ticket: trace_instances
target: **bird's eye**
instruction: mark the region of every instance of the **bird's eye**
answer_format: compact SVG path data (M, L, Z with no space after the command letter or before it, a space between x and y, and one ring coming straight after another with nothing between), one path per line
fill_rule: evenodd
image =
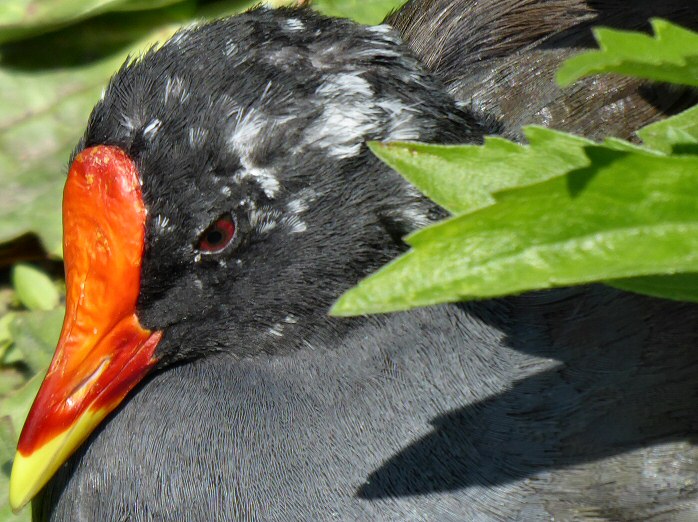
M222 251L230 244L234 237L236 228L234 218L229 214L225 214L212 223L200 236L197 247L201 253L217 253Z

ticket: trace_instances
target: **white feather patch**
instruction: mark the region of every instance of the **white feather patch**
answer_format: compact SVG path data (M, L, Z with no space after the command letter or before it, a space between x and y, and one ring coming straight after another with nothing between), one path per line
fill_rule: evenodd
M337 158L348 158L357 155L369 135L375 133L380 129L375 122L379 121L377 108L370 101L374 94L370 84L357 73L344 73L328 76L325 82L315 91L323 106L323 113L306 131L302 145L323 148L329 156Z
M281 187L273 169L254 166L251 159L251 153L260 136L270 123L253 110L247 110L244 114L240 113L235 127L228 140L229 147L239 156L242 167L241 171L236 174L234 178L237 182L246 178L252 178L258 183L268 198L273 199Z
M294 18L290 18L286 20L284 24L287 30L292 31L299 31L304 30L305 26L302 21Z
M205 144L209 133L208 129L203 128L199 127L192 127L188 129L188 137L190 146L195 149L201 149Z
M177 101L180 103L184 103L188 99L190 94L185 87L184 82L180 77L175 76L173 77L167 77L166 82L164 96L165 105L166 104L172 101Z
M143 137L148 140L152 140L160 129L162 125L162 121L156 118L150 121L143 131Z

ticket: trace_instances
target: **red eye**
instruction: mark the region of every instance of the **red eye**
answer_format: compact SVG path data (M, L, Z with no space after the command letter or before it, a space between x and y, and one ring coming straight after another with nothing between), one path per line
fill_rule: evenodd
M205 230L199 239L198 246L198 250L203 253L216 253L222 251L233 240L235 233L235 223L230 213L220 217Z

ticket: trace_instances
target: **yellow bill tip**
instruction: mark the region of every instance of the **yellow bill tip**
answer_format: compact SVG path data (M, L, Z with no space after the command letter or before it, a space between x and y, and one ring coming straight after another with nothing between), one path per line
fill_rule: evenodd
M88 411L82 415L65 431L59 434L42 446L34 450L28 455L23 455L20 451L16 453L11 473L9 498L12 509L15 513L19 512L45 485L61 466L83 442L100 422L105 418L109 410Z

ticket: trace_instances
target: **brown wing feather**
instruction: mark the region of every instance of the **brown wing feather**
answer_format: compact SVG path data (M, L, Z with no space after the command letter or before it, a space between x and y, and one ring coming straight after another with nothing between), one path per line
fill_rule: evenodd
M583 49L596 47L590 28L599 25L630 30L649 30L648 20L653 17L662 17L689 28L698 29L698 11L693 0L435 0L412 1L386 20L402 33L407 43L426 65L444 81L448 89L458 100L472 105L475 110L496 117L510 134L519 135L522 124L535 123L600 139L610 135L633 140L633 132L645 125L698 103L696 90L658 84L612 75L602 75L582 80L565 89L558 88L554 80L555 73L564 60Z

